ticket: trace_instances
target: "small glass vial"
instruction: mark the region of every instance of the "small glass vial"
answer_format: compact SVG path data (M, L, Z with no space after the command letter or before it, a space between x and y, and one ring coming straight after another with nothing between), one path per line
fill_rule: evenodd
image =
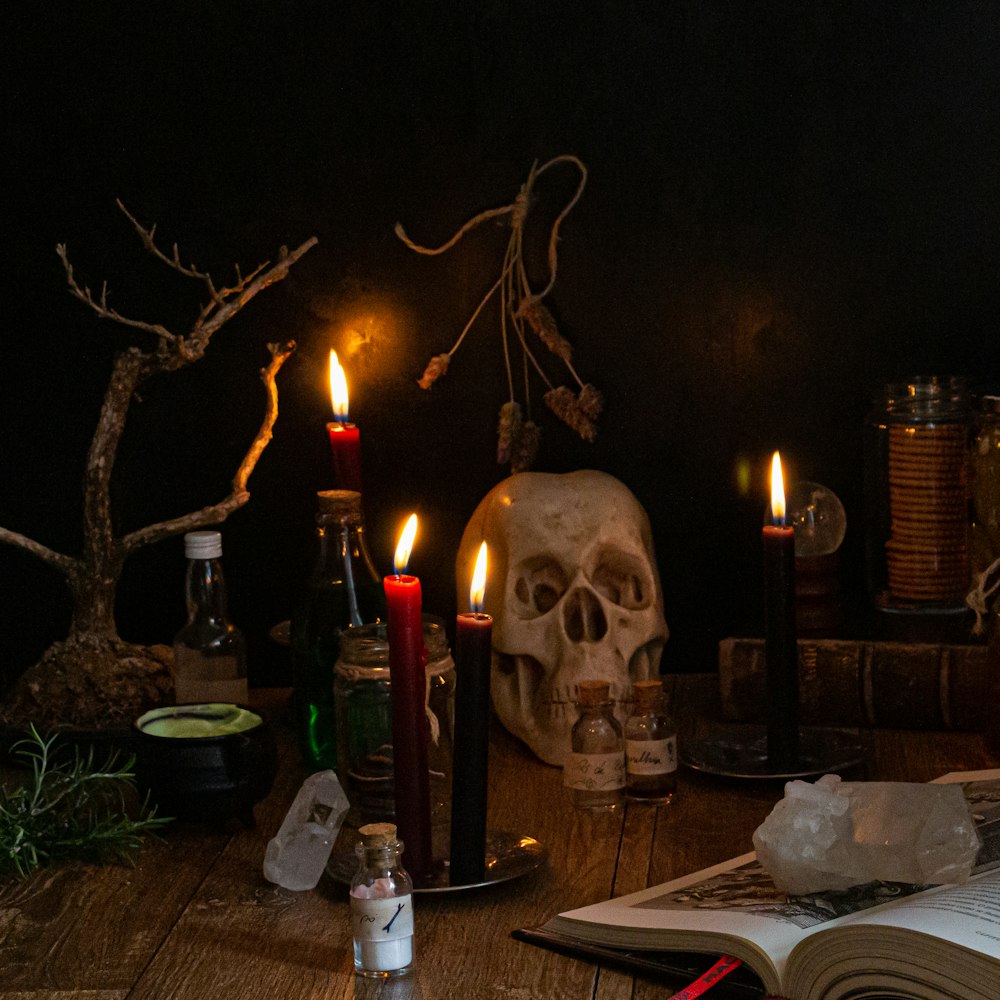
M625 725L627 789L627 797L632 800L658 805L669 803L676 792L677 766L676 728L666 712L663 701L662 682L658 680L637 681L633 687L635 706Z
M609 683L604 681L582 681L578 683L580 716L571 733L571 748L564 765L564 784L576 808L595 810L611 810L623 805L625 794L625 746L622 728L613 715Z
M245 704L248 698L245 641L243 634L228 618L225 582L221 564L222 546L219 531L195 531L184 536L187 565L185 587L188 622L178 633L173 643L175 696L177 704L214 702Z
M414 953L413 890L412 881L399 860L404 845L396 836L396 825L389 823L376 823L360 827L362 841L357 848L360 865L351 882L350 905L354 952L354 967L357 975L372 978L394 978L408 974L412 970Z

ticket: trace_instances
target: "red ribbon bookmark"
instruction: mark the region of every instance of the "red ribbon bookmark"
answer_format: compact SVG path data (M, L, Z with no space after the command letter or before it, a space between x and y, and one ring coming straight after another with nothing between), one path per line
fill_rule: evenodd
M727 975L742 965L742 960L730 955L723 955L707 970L696 980L680 991L672 995L668 1000L694 1000L699 997Z

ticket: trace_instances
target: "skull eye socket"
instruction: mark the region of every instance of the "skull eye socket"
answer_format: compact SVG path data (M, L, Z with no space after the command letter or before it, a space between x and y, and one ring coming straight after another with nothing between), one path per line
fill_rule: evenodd
M591 576L591 582L595 590L612 603L628 610L640 610L648 607L652 599L652 584L644 567L630 555L617 550L606 550L602 554L594 571Z
M519 612L522 617L530 618L544 615L553 609L565 593L568 583L564 572L558 563L544 556L528 561L522 565L514 585L514 595L521 606Z

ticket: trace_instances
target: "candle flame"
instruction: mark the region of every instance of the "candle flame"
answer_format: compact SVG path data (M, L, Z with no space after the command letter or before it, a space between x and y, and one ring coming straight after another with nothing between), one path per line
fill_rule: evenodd
M329 361L329 378L332 406L335 419L339 422L345 422L348 417L348 391L345 372L339 361L335 350L331 349Z
M405 573L412 549L417 529L417 517L415 513L410 515L401 533L394 557L394 566L397 576Z
M479 550L475 565L470 588L470 602L471 610L476 613L482 613L487 571L487 544L484 540Z
M786 507L781 463L779 454L776 450L772 458L771 479L771 514L773 523L783 525L785 521Z

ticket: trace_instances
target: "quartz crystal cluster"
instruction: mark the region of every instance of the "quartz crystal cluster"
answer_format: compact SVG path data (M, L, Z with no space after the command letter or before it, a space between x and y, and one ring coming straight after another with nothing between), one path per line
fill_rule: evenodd
M268 844L263 864L263 874L268 881L294 891L310 890L317 885L330 856L333 846L349 808L349 802L334 771L326 770L311 775L304 781L277 834Z
M824 775L814 784L797 780L785 784L785 795L752 837L759 861L780 890L795 895L847 888L876 880L920 884L939 884L965 881L970 874L981 842L960 785L879 782L844 782L836 775Z

